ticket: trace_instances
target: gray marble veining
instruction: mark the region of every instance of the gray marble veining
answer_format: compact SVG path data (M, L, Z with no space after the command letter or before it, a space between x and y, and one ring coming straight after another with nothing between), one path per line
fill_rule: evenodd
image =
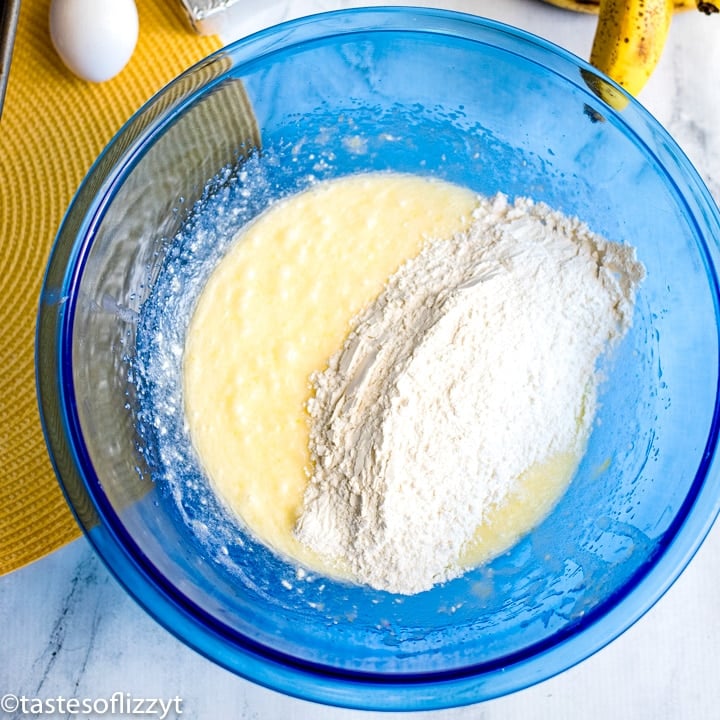
M403 718L410 720L512 720L521 718L651 720L692 720L716 717L720 696L713 659L720 655L720 629L717 622L720 605L720 527L715 528L681 579L645 617L608 647L560 676L518 693L483 704L441 712L398 714L366 713L319 706L275 693L240 679L185 647L130 599L97 558L85 540L79 540L44 560L0 580L0 610L5 633L0 648L0 696L8 692L31 698L111 698L116 692L137 698L182 698L181 713L168 713L169 718L201 718L230 717L249 720L280 717L307 720L359 720ZM0 717L23 718L28 715L0 713Z

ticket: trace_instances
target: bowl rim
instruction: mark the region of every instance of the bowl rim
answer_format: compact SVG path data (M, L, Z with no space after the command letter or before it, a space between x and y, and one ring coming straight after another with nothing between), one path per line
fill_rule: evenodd
M394 30L447 34L472 40L504 39L528 51L527 61L545 64L548 59L577 74L567 81L582 84L581 72L590 73L604 83L615 84L578 57L542 38L500 22L465 13L429 8L389 6L329 11L274 25L224 47L187 70L152 97L122 126L86 174L64 217L52 247L41 291L36 334L36 383L41 422L53 468L71 509L96 552L131 596L157 621L179 639L213 661L254 682L303 699L359 709L392 710L430 710L473 703L514 692L551 677L586 659L629 628L665 593L693 557L720 511L720 480L715 455L720 419L717 387L714 414L703 459L688 497L653 562L638 570L620 595L610 598L565 636L512 660L510 664L478 674L475 666L464 672L386 675L341 671L295 659L246 638L239 644L230 642L227 635L239 633L222 626L163 578L123 529L92 470L73 403L70 345L74 315L72 291L81 277L85 256L96 227L125 172L145 146L179 113L229 71L224 59L230 56L235 72L244 63L310 41L333 36ZM693 206L689 213L714 228L705 252L712 256L711 277L718 316L718 286L714 271L720 256L712 238L720 237L720 214L706 186L676 143L647 111L631 96L622 114L592 95L605 117L623 126L644 145L649 137L661 137L665 156L658 161L664 167L669 163L687 185L687 191L677 193Z

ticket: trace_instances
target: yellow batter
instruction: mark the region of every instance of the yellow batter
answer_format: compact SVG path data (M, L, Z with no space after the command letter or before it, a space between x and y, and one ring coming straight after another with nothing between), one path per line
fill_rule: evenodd
M310 393L309 374L325 367L329 356L343 344L351 318L380 293L387 278L408 258L416 255L427 237L447 237L468 227L476 200L473 192L454 185L410 175L375 174L354 176L324 184L275 205L248 227L217 267L201 295L189 327L184 360L184 390L186 414L194 446L217 492L264 543L324 573L331 570L295 539L292 530L301 511L309 463L306 403ZM465 560L472 565L507 548L546 514L569 480L578 458L562 456L528 474L509 502L491 512L489 524L481 529Z

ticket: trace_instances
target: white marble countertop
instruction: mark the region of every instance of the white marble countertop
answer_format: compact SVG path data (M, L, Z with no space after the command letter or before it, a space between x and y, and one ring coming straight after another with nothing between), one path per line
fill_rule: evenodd
M83 539L28 567L0 579L0 617L3 623L0 650L0 696L109 698L115 693L129 693L135 698L182 699L170 705L166 717L265 719L278 717L308 720L385 718L396 716L323 707L277 694L236 677L187 648L147 616L116 583ZM670 720L720 717L720 686L717 679L716 658L720 657L720 527L718 523L682 576L652 610L615 642L574 668L534 687L487 703L440 712L410 713L406 717L487 720L520 718ZM720 101L714 67L720 67L720 18L688 13L675 17L663 59L640 99L677 140L709 186L716 199L720 199ZM591 16L563 12L534 0L439 0L411 4L435 6L483 15L519 26L546 38L583 57L588 55L596 20ZM336 0L240 0L235 15L222 33L227 41L278 21L316 12L368 4ZM0 717L38 717L34 714L0 712ZM61 717L100 717L66 712Z

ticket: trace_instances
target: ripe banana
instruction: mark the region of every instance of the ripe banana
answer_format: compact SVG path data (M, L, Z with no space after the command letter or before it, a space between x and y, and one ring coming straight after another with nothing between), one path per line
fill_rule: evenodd
M673 13L694 8L706 14L716 13L720 8L720 0L544 0L549 3L565 9L581 12L598 14L598 23L589 60L592 65L613 79L629 93L635 95L640 91L654 70L660 58L668 33ZM619 109L625 104L623 98L611 86L596 79L592 81L586 77L597 93L613 106Z
M598 14L601 2L601 0L544 0L548 3L564 9L592 14ZM709 2L700 2L697 0L673 0L674 11L678 12L693 9L698 9L708 14L713 12L717 12L717 3ZM709 9L704 6L711 6Z
M669 29L673 10L673 0L601 0L597 27L590 56L590 63L616 81L632 95L636 95L643 87L659 62Z

